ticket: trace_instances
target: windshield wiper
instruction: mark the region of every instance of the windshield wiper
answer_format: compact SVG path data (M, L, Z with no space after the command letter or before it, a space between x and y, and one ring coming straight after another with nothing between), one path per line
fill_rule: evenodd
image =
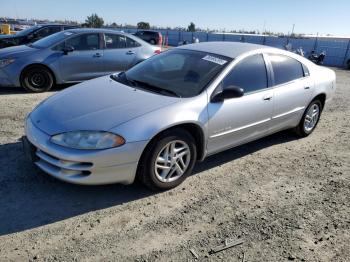
M130 86L129 84L131 84L131 86L135 87L137 84L132 80L128 79L125 73L126 72L121 72L118 74L114 74L110 75L110 78L114 80L114 81L126 83Z
M181 97L177 92L167 89L162 88L151 84L149 83L137 80L130 80L129 78L129 81L134 83L137 84L137 88L138 87L152 91L159 93L166 94L178 97L182 98Z

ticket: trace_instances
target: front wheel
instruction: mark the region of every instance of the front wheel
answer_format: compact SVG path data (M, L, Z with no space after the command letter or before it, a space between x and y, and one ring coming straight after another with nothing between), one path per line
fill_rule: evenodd
M322 110L322 103L318 100L316 99L311 102L305 111L301 120L299 124L295 129L296 133L301 137L305 137L309 135L313 132L317 125L319 121Z
M43 92L47 91L51 89L54 83L54 79L52 73L46 68L42 66L32 66L24 70L21 76L21 86L27 91L36 93Z
M146 186L153 190L165 190L173 188L181 184L192 171L197 157L195 142L193 137L187 132L181 129L173 129L175 130L168 131L164 133L150 144L146 149L146 150L142 157L138 171L138 175Z

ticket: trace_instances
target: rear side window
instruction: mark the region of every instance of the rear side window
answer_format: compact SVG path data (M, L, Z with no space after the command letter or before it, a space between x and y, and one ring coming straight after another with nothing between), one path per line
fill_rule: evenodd
M310 74L308 68L303 64L302 64L304 75L304 77L310 76Z
M223 81L223 88L232 85L243 88L245 93L253 92L256 91L267 88L268 86L267 74L265 62L263 56L260 54L256 55L253 55L246 58L237 64Z
M281 55L269 55L273 70L274 74L274 79L275 85L279 85L285 83L304 77L304 73L302 64L298 61L297 60L287 56Z
M105 34L105 38L106 46L107 49L112 49L125 48L126 46L126 37L121 35L115 34Z
M137 47L141 46L138 42L128 37L126 37L126 47L129 48Z

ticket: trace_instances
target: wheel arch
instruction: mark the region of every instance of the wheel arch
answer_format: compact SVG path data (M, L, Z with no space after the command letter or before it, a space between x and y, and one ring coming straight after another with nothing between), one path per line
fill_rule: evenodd
M312 99L312 101L316 100L320 100L322 106L322 110L324 108L326 100L326 95L325 93L321 93L317 95Z
M204 159L205 155L205 137L203 129L197 124L193 123L181 123L176 125L168 127L164 129L163 129L154 135L147 144L143 151L141 155L141 159L142 158L144 154L149 148L153 143L156 140L162 135L166 132L167 132L174 129L182 129L186 131L194 138L196 146L197 152L197 160L201 161Z
M48 66L44 64L38 63L31 63L33 64L29 64L24 67L21 71L20 76L20 82L22 81L24 72L27 70L32 67L38 66L46 68L52 75L53 77L53 81L55 85L57 82L57 78L55 72Z

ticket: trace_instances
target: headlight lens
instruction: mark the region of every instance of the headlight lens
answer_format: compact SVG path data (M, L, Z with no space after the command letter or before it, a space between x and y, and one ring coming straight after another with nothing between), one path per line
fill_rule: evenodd
M12 58L10 59L0 59L0 68L2 68L14 62L16 60Z
M124 144L125 142L124 138L118 135L107 132L101 131L71 131L73 132L62 133L51 137L51 142L66 147L76 149L106 149L120 146Z

